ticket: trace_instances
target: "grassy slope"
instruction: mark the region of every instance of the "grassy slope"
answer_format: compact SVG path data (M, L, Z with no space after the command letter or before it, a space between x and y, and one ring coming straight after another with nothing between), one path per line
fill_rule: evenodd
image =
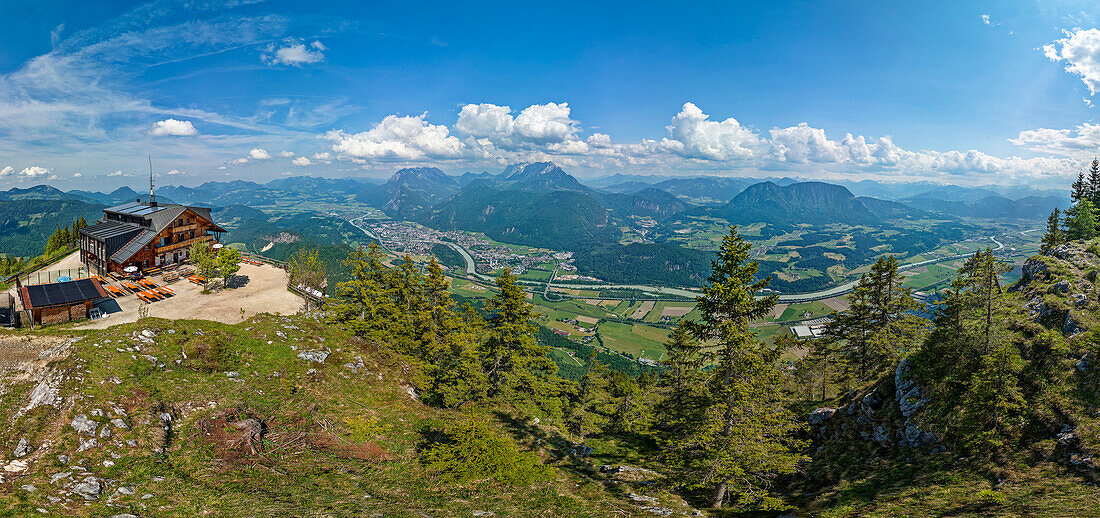
M560 466L555 480L529 488L505 486L488 482L457 486L440 485L415 457L425 430L440 429L457 414L421 405L406 393L403 367L367 345L356 345L344 332L303 317L276 317L263 315L234 326L200 321L147 320L92 334L77 342L72 355L52 366L67 374L61 393L66 400L61 410L42 406L14 419L34 383L21 381L0 398L0 417L9 431L0 435L0 447L10 453L21 436L38 446L49 440L51 447L32 453L29 473L0 487L0 516L23 516L40 507L57 514L99 516L128 511L141 515L174 516L469 516L474 510L493 511L498 516L597 516L641 512L620 497L630 489L596 477L543 449L543 458ZM200 423L228 412L262 419L269 429L258 454L226 449L224 443L209 440ZM59 484L50 484L51 475L71 470L78 481L84 476L73 464L109 481L98 501L47 502L48 495L65 496ZM79 437L69 425L74 415L85 414L101 424L119 415L115 407L125 409L130 430L118 430L98 447L76 453ZM380 429L369 447L350 442L348 419L376 419ZM157 454L160 411L173 414L173 429L164 454ZM298 359L297 350L332 350L324 365ZM132 495L118 497L110 508L107 497L121 486L135 489ZM143 328L156 331L155 343L145 344L135 337ZM367 368L356 373L343 366L359 355ZM229 429L223 420L205 428L206 433ZM60 464L55 457L62 452L74 457L68 467ZM531 434L518 434L521 443L533 446ZM31 483L39 489L31 494L18 487ZM365 449L374 460L353 458ZM227 376L228 371L240 372L237 382ZM138 440L137 448L125 445L129 439ZM97 407L108 415L94 417Z

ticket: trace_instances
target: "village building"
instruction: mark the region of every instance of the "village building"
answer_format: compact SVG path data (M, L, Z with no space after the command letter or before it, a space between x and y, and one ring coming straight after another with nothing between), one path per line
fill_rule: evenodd
M37 285L23 286L18 290L23 308L34 323L47 325L86 319L97 300L109 297L96 279L81 279L73 281Z
M88 269L101 275L121 271L130 266L146 269L179 263L187 261L190 247L201 242L216 243L225 229L214 223L209 208L157 203L154 196L149 203L143 203L139 200L104 209L102 218L95 223L82 229L80 233L80 260Z

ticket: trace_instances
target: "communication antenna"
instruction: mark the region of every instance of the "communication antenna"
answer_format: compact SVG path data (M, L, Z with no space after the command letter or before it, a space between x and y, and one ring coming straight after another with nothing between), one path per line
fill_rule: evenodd
M157 206L156 202L154 190L154 184L152 163L151 159L151 155L149 155L149 165L150 183L149 204L152 206Z

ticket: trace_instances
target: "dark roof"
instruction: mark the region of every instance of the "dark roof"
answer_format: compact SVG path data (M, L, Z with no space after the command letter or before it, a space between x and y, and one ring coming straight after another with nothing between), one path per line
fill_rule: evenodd
M144 229L138 234L113 254L111 256L111 260L119 264L123 263L139 251L155 238L158 232L148 229Z
M150 215L163 210L169 206L165 206L159 205L155 206L135 201L111 207L104 209L104 212L110 212L135 216L146 218Z
M140 231L141 227L134 225L121 223L109 220L105 220L83 228L80 233L88 235L98 240L104 240Z
M21 300L24 308L28 310L43 307L68 305L108 297L98 281L91 279L80 279L75 281L48 284L25 286L20 289Z

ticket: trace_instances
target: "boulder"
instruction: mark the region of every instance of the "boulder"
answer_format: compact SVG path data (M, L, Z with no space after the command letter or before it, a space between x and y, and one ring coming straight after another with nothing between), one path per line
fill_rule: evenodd
M14 456L18 458L22 457L30 453L33 449L29 442L26 438L21 438L15 448L13 452Z
M330 354L326 349L325 351L303 351L298 353L297 356L302 359L305 360L318 363L324 363L327 358Z
M1067 311L1062 324L1061 329L1064 335L1068 336L1072 336L1085 330L1072 318L1072 314Z
M1082 293L1073 294L1072 298L1074 303L1074 306L1078 308L1082 307L1086 305L1088 301L1088 296Z
M89 476L84 478L81 482L73 486L72 493L82 497L86 500L96 500L100 495L103 488L102 481L96 477L92 476Z
M836 411L836 408L824 407L816 409L807 416L807 421L810 426L818 426L828 421Z
M1059 294L1065 294L1069 292L1070 288L1070 284L1068 280L1063 280L1057 282L1051 286L1052 292Z
M91 435L94 435L97 425L97 423L88 418L87 415L81 414L72 419L71 427L79 433L83 433Z

